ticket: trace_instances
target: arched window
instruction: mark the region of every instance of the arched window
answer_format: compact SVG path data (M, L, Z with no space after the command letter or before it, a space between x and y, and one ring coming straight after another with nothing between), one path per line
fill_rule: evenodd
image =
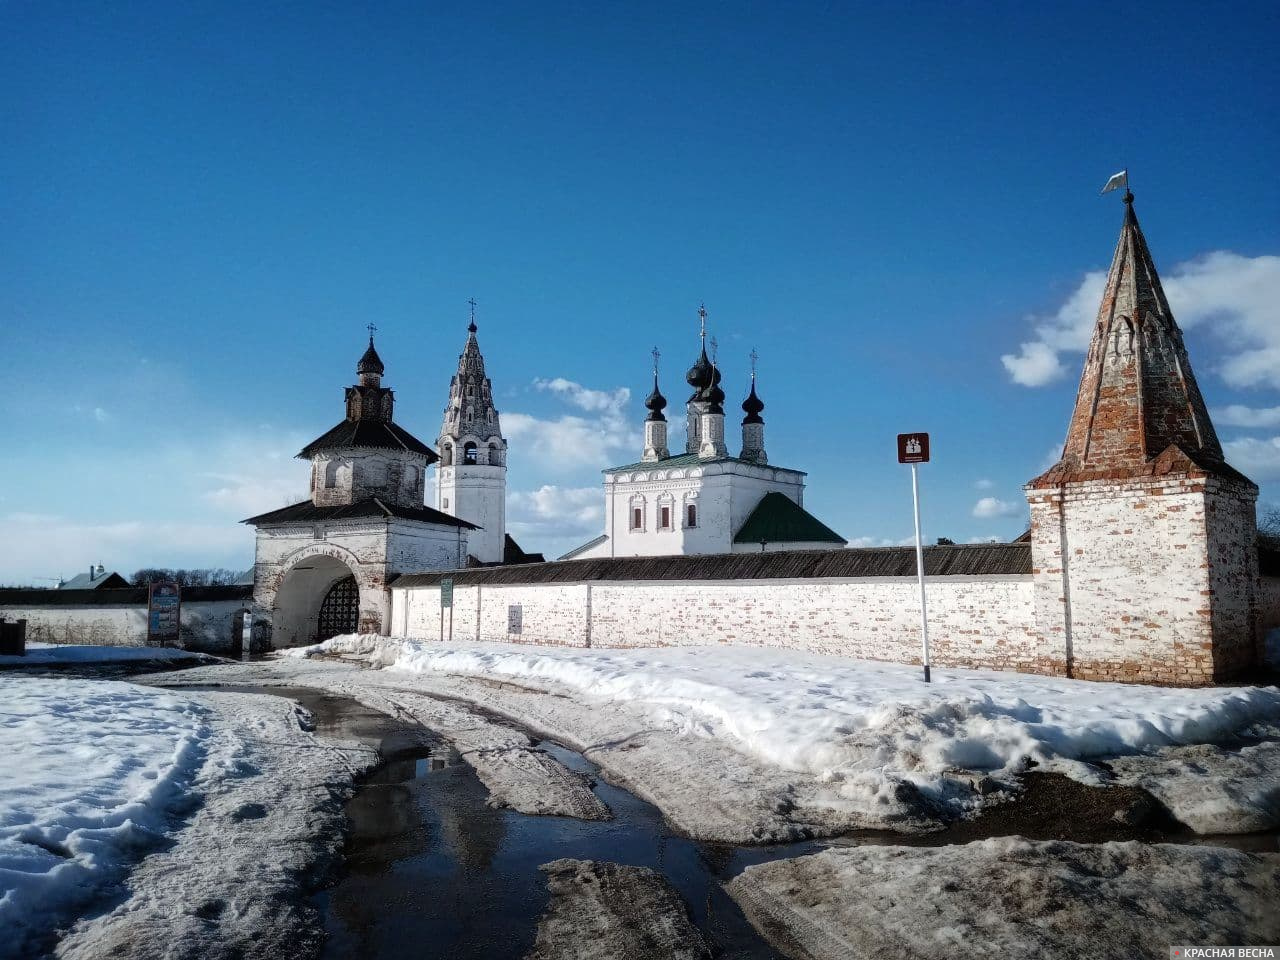
M492 465L502 465L502 460L501 447L496 443L490 443L488 447L488 462Z
M663 531L674 530L674 499L669 493L659 495L657 502L657 529Z
M444 443L441 448L441 455L440 462L441 466L451 466L453 463L453 447L451 443Z
M343 463L340 459L331 459L324 464L324 487L328 489L332 489L338 486L338 476Z
M635 496L630 500L629 507L629 529L633 531L643 531L645 527L644 513L645 515L645 501L643 496Z
M697 507L696 503L686 503L686 528L697 528Z
M477 443L469 441L464 446L464 463L469 464L477 464Z

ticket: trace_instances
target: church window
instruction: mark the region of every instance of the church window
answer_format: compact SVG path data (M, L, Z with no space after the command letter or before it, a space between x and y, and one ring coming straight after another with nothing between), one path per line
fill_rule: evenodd
M442 498L442 510L449 510L449 498Z
M475 442L467 442L464 446L464 463L469 464L477 464L477 446Z
M497 443L490 443L488 448L489 452L489 457L488 462L492 465L502 465L501 450Z
M324 466L324 487L327 489L332 489L338 486L338 474L342 464L341 460L334 459L326 462Z
M660 529L668 530L672 529L671 516L671 507L668 505L662 505L660 508Z
M444 443L441 449L441 466L451 466L453 463L453 447L451 443Z
M643 528L643 508L638 506L632 508L632 516L631 529L635 530L639 530Z
M689 528L697 528L697 504L690 503L686 505L686 526Z

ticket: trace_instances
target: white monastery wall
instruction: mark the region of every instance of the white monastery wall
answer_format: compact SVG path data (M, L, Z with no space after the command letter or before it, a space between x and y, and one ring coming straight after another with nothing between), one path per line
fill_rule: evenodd
M118 604L88 605L0 606L0 615L7 620L27 619L27 641L32 642L85 645L122 646L145 646L147 634L147 605ZM181 608L181 629L179 645L184 648L213 653L225 653L231 649L233 627L237 613L250 608L250 600L183 601Z
M567 584L455 585L452 634L455 641L515 642L600 647L741 645L773 646L866 659L920 662L918 598L914 577L831 580L739 581L625 581ZM932 659L937 664L994 669L1035 669L1046 654L1034 631L1031 577L951 577L932 579L927 585ZM392 588L392 633L430 641L440 637L439 587L435 586Z

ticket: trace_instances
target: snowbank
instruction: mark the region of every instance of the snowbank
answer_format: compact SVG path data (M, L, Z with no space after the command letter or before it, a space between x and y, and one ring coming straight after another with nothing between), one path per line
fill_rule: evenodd
M179 660L188 659L200 660L206 659L206 655L181 649L164 647L124 647L93 645L66 645L34 642L27 644L27 654L23 656L0 656L0 666L10 665L25 666L31 665L113 663L137 661Z
M397 671L500 679L536 689L568 693L588 703L624 705L644 722L678 736L717 739L767 765L814 778L832 788L836 802L871 803L905 779L940 803L971 803L948 788L945 773L958 770L979 771L1010 778L1030 761L1088 780L1098 775L1075 761L1137 753L1171 745L1224 742L1252 724L1280 719L1280 691L1264 688L1176 689L1090 682L981 671L938 671L931 685L922 684L918 668L767 649L709 648L612 650L436 643L352 634L296 651L295 655L358 653Z
M811 856L751 866L729 883L728 890L757 928L796 946L795 954L819 960L890 956L945 960L959 956L1072 958L1089 957L1168 958L1171 944L1270 944L1280 938L1280 858L1273 854L1252 855L1216 847L1129 843L1081 844L1003 838L935 848L872 846L833 848Z
M202 761L208 732L205 709L184 696L113 681L66 679L0 678L0 870L0 929L5 930L0 956L32 956L40 939L76 915L76 909L122 878L128 865L171 829L171 817L190 803L190 782Z

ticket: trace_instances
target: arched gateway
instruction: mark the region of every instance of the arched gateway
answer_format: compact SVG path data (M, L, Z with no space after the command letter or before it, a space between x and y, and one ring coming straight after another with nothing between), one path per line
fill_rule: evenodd
M384 368L371 338L357 368L360 383L346 388L346 418L302 450L298 457L312 461L310 497L306 500L244 521L257 528L254 598L255 635L277 647L309 644L342 633L385 633L389 624L388 583L398 574L465 567L470 533L475 525L423 505L426 468L438 459L431 449L393 422L393 390L380 384Z

